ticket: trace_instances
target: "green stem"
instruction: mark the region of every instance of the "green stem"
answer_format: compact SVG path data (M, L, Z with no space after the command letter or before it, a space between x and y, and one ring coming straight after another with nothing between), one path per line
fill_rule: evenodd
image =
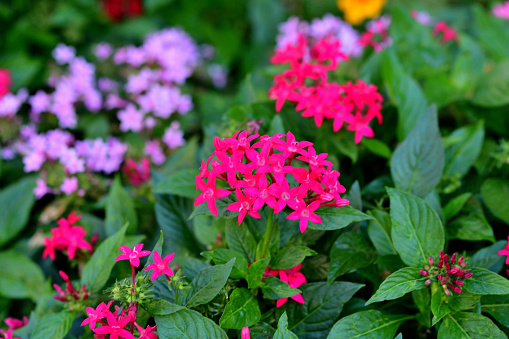
M263 240L262 246L257 256L257 259L260 260L268 256L268 249L270 241L272 235L273 227L274 210L273 209L269 209L269 213L265 233Z

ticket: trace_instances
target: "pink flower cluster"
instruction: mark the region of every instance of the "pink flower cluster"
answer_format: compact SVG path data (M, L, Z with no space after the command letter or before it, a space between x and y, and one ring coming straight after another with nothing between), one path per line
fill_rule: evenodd
M83 285L81 289L75 289L67 274L63 271L59 271L59 274L66 283L66 289L64 290L57 284L53 284L53 286L59 295L53 297L56 299L63 302L78 301L82 301L87 300L91 293L86 291L86 285Z
M154 332L157 328L149 325L145 328L142 327L135 322L136 314L125 310L121 310L118 306L115 306L115 311L111 313L110 308L113 301L111 301L107 304L101 302L95 309L91 307L86 307L86 313L87 317L81 324L81 326L89 325L89 328L95 333L94 338L107 338L106 335L111 339L123 338L128 339L136 339L136 338L130 331L125 328L130 322L133 322L139 333L137 339L157 339L159 337ZM106 317L106 321L102 320Z
M462 255L456 263L457 254L455 253L450 257L441 250L438 264L435 267L433 258L429 256L429 266L426 265L424 270L420 270L420 274L429 278L425 283L427 286L433 282L438 282L443 288L446 295L451 295L451 291L460 294L462 293L462 287L465 282L464 280L473 276L473 273L469 273L469 269L465 269L466 264L465 259Z
M391 17L385 15L371 21L367 25L367 31L363 33L359 41L360 45L366 48L371 46L376 53L380 52L384 49L392 45L392 41L390 37L388 32L391 22Z
M347 129L355 132L355 142L359 143L363 136L373 137L374 133L369 124L375 117L382 123L381 112L383 97L379 94L376 85L368 85L359 79L355 84L340 85L327 81L327 72L335 69L340 60L346 60L347 56L340 51L340 41L336 39L325 39L319 40L309 48L307 40L301 36L298 41L297 45L289 45L277 51L270 61L275 64L290 64L290 69L274 77L274 86L269 89L269 97L276 100L276 112L280 111L287 100L297 103L296 111L302 110L302 117L313 117L316 125L320 127L325 119L333 119L333 129L336 133L346 124ZM308 86L307 78L311 80L313 85Z
M146 158L142 158L140 163L136 163L133 159L127 159L124 164L122 168L123 172L128 176L129 181L132 185L137 187L148 181L151 177L150 168L150 161Z
M0 99L5 95L10 92L11 79L9 70L7 69L0 69Z
M52 228L51 230L52 236L44 239L45 248L42 255L43 259L49 256L51 260L55 260L55 250L62 251L67 251L68 259L73 259L79 249L91 252L93 251L92 244L85 240L86 232L82 227L83 226L73 225L81 219L81 215L77 215L73 210L67 218L60 218L57 222L58 227ZM96 239L92 239L92 243L95 243Z
M0 335L2 335L4 339L21 339L17 337L13 337L13 331L28 325L28 319L25 315L22 320L17 319L8 317L4 321L8 328L7 330L0 329Z
M145 268L145 271L153 270L151 278L152 281L158 278L163 273L169 282L170 280L169 276L173 276L174 274L172 270L168 265L172 260L175 254L176 253L172 253L162 258L161 257L158 251L155 251L153 255L154 263L149 265ZM150 255L151 251L142 250L144 244L138 244L131 250L128 246L123 246L119 248L124 254L119 255L116 259L116 261L124 260L128 260L134 271L134 267L138 267L140 263L139 258L144 257ZM134 280L134 272L133 274L133 282Z
M276 213L280 213L287 206L294 210L286 218L290 220L300 220L300 231L304 232L309 222L322 223L321 217L314 213L320 206L332 206L341 207L349 204L348 200L339 196L347 190L338 182L339 172L332 170L332 163L326 159L327 153L317 154L311 142L305 141L298 142L292 133L260 136L260 141L254 142L258 135L248 136L246 131L237 132L230 138L223 139L216 137L214 141L215 151L207 160L202 161L201 172L196 178L197 190L201 191L195 201L194 206L207 202L209 210L217 217L217 209L215 199L227 198L234 190L237 201L228 205L226 210L239 212L238 219L239 226L247 214L255 218L260 218L259 210L266 204ZM217 179L229 184L229 189L217 187ZM294 160L300 160L299 166L291 166ZM297 182L296 187L290 187L290 182ZM307 168L298 167L306 164ZM293 177L294 181L289 176Z
M299 272L302 267L302 264L300 264L288 270L270 270L268 266L263 277L272 276L279 276L280 280L286 283L293 288L299 288L303 284L307 283L305 276L300 272ZM291 297L291 299L301 304L305 303L301 293L296 295ZM277 299L276 306L280 307L285 304L288 298Z
M506 1L506 2L495 5L492 12L493 12L493 15L499 18L505 19L509 20L509 1Z
M444 44L452 40L458 40L458 35L456 31L449 26L448 26L446 22L442 21L438 21L435 25L433 29L433 36L437 37L441 35L441 43Z

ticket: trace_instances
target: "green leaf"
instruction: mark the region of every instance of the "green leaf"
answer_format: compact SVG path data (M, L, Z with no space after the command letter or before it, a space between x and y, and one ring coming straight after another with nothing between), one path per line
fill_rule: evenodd
M230 276L235 279L246 278L248 268L247 261L242 255L235 251L228 249L216 249L211 251L203 252L202 255L207 258L213 260L216 265L225 264L234 258L235 260Z
M431 299L431 310L433 314L432 325L433 326L442 319L448 314L452 312L452 311L447 302L447 297L442 289L438 289L433 295Z
M248 288L251 289L255 288L261 285L262 283L263 274L268 266L270 261L270 257L266 257L266 258L260 260L253 263L248 269L247 276Z
M502 295L500 296L482 296L481 301L481 308L482 312L485 312L491 315L493 318L506 327L509 327L509 295Z
M288 317L285 311L279 318L277 330L274 335L272 339L299 339L295 334L288 329Z
M109 237L117 232L127 223L129 230L136 230L138 223L134 203L129 193L123 188L120 180L120 176L116 176L110 190L108 196L108 200L106 208L106 216L105 227L106 233Z
M161 174L164 176L168 176L173 174L183 169L195 169L199 167L197 160L198 146L198 138L192 138L188 140L185 146L180 148L174 153L169 157L168 161L164 164L161 170ZM159 181L154 183L154 187Z
M290 323L289 329L293 331L300 339L313 338L325 338L333 325L338 319L344 306L360 288L365 285L346 282L334 282L330 285L324 282L320 282L302 285L301 288L305 304L287 301L286 308Z
M456 313L452 313L445 316L443 322L438 331L437 339L471 339L484 338L488 339L495 338L508 338L490 319L479 314L473 313L458 312Z
M484 201L493 214L500 219L509 225L509 209L506 204L500 202L506 201L505 202L509 201L509 181L498 178L489 178L482 184L481 189L481 194Z
M194 307L201 304L205 304L211 301L216 296L226 283L231 271L235 260L233 259L226 264L222 265L217 265L203 269L198 273L191 283L186 298L185 307Z
M219 321L219 323L222 328L233 329L241 329L246 326L251 326L258 322L261 317L261 312L255 297L250 291L244 288L237 288L230 294L230 300L226 305L223 313Z
M322 219L322 223L318 224L315 224L311 222L307 225L309 229L318 230L335 230L343 228L347 226L353 222L359 222L364 220L368 220L372 219L372 217L357 210L349 206L345 206L340 208L334 207L321 207L314 212Z
M417 125L421 115L425 113L428 105L426 98L418 83L405 71L392 48L383 52L382 71L384 82L391 100L398 107L398 120L397 135L399 140L404 140Z
M112 269L115 264L115 258L122 253L119 249L123 242L125 233L128 226L126 225L116 233L108 238L97 247L89 261L85 264L82 275L82 284L86 285L88 290L92 292L97 292L105 285L109 278Z
M366 305L376 302L387 300L391 300L399 298L410 292L426 287L425 282L428 278L419 273L420 268L406 267L393 273L386 278L380 286L376 293L366 302Z
M444 248L444 232L442 224L436 213L424 200L409 194L391 188L387 188L390 198L391 215L392 225L392 238L395 248L399 254L403 262L410 266L417 267L422 267L428 263L428 258L437 254Z
M166 339L183 338L190 339L203 338L228 339L226 333L215 323L211 320L203 316L194 310L184 309L167 315L161 316L155 316L155 319L158 330L158 335L160 339Z
M46 315L36 323L34 330L30 338L35 339L45 339L49 338L56 339L61 339L65 337L70 330L75 318L75 313L70 311L62 311L62 312L50 314Z
M505 38L507 35L507 29L502 20L494 20L492 13L487 11L480 6L475 6L473 11L474 17L474 27L476 27L476 34L478 37L478 41L484 48L497 62L505 59L509 56L509 47Z
M474 306L478 304L481 299L481 295L473 294L467 291L464 291L460 294L454 294L448 297L448 306L452 309L456 311L460 311L474 308Z
M468 192L460 195L454 198L450 201L447 204L443 209L443 213L446 220L448 220L452 218L458 214L461 210L465 204L468 199L472 196L472 193Z
M450 145L445 148L445 162L444 175L452 177L453 176L465 176L478 157L481 151L485 133L484 130L484 123L481 119L477 124L460 128L451 133L447 138L447 140L451 140Z
M286 134L286 129L284 128L284 124L282 119L280 115L275 115L270 124L269 132L268 133L269 135L273 135L281 133L282 134Z
M365 146L368 150L377 155L384 158L389 159L392 155L392 153L388 145L381 141L377 139L363 138L361 142L361 145Z
M444 165L444 152L443 145L438 125L437 107L433 104L421 118L417 125L403 142L398 146L393 155L391 161L391 174L396 187L403 191L410 192L420 197L423 197L430 193L440 181Z
M393 338L397 330L402 323L413 318L413 316L401 315L395 315L385 314L376 310L370 310L368 311L363 311L341 318L333 327L327 338L330 339L350 339L357 338L368 339L389 338Z
M370 215L375 218L368 221L368 225L367 229L369 237L372 242L380 255L390 255L397 254L392 242L391 233L392 225L390 215L389 213L376 209L368 211L368 215Z
M256 250L257 244L255 239L247 227L239 226L235 220L227 220L225 227L225 234L227 243L229 248L239 253L243 254L246 259L251 263L254 263L255 258L256 254Z
M269 276L263 280L261 285L261 289L265 298L269 299L274 300L291 297L301 293L301 290L289 287L288 283L282 281L278 278L273 276Z
M163 179L154 187L153 192L160 194L168 194L190 198L194 200L199 193L198 191L197 193L195 179L199 172L198 170L192 169L184 169Z
M167 300L163 299L149 299L149 301L142 304L143 308L152 316L163 315L168 315L179 311L186 308L182 306L177 305Z
M470 265L474 267L482 268L487 269L495 273L499 273L503 266L506 259L502 256L498 255L499 251L505 248L507 241L505 240L501 240L494 244L479 250L473 256L470 260Z
M429 328L431 327L431 306L430 308L431 300L431 292L427 289L422 289L418 290L415 290L411 292L414 301L420 313L417 317L420 323Z
M480 200L475 196L473 196L468 199L463 208L464 213L450 221L447 226L447 232L450 239L459 239L473 241L487 240L493 242L495 241L494 237L493 230L485 217Z
M509 280L495 273L485 269L475 267L469 270L473 275L473 276L465 280L464 289L470 292L475 294L488 295L502 295L509 294Z
M281 270L287 270L292 268L302 263L306 256L313 256L318 253L313 250L304 246L290 246L282 249L272 261L270 265L272 269Z
M29 219L31 211L35 201L33 190L35 186L35 177L31 176L22 179L15 183L8 186L0 191L0 248L6 244L20 233L26 225Z
M35 263L29 258L23 254L12 250L0 252L0 268L1 266L3 271L0 277L0 295L7 298L18 299L30 298L34 301L37 301L42 296L45 286L44 285L45 278L40 266Z
M339 236L332 247L330 254L331 261L327 280L329 284L338 277L352 270L365 267L371 264L377 255L374 250L362 235L351 232L347 232Z
M506 94L509 90L509 60L505 60L498 64L488 73L481 76L477 85L472 101L476 105L484 107L497 107L509 104L509 99Z

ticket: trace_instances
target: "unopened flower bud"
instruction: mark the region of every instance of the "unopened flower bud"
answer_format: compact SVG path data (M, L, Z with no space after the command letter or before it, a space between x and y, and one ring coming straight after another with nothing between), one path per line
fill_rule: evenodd
M433 282L431 281L433 280L429 279L425 281L425 285L429 285Z
M424 270L420 270L419 273L424 276L429 276L429 273L428 272Z
M464 277L465 279L469 278L473 276L473 273L467 273L469 274L465 274Z
M432 266L434 266L433 256L432 258L430 255L429 260L429 264Z
M452 281L452 282L459 286L463 286L464 285L464 281L459 280L456 280Z
M69 282L69 278L68 276L65 272L61 271L59 271L59 275L61 276L63 280L67 282L68 280Z
M455 252L451 257L451 263L454 263L456 259L457 255Z

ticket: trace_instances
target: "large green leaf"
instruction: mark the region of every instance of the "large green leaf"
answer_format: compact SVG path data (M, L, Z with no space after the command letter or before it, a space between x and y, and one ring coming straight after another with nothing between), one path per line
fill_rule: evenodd
M256 253L257 244L255 239L247 227L243 226L244 225L239 226L235 220L227 220L225 227L225 234L227 243L229 248L235 251L244 255L248 262L253 263L255 259Z
M366 305L376 302L387 300L391 300L399 298L410 292L426 287L425 282L428 278L420 274L418 268L409 267L405 267L393 273L386 278L380 286L376 293L366 302Z
M289 328L301 339L318 338L325 338L333 325L338 319L345 303L349 301L356 292L365 285L346 282L333 282L330 286L323 282L302 285L301 288L305 304L301 304L288 300L286 310L289 318L290 324Z
M308 225L308 229L319 230L335 230L343 228L349 225L350 223L355 222L372 219L372 217L357 210L349 206L345 206L340 208L334 207L321 207L314 212L322 219L322 223L316 224L310 222Z
M478 37L478 41L484 48L496 61L506 60L509 55L509 47L506 38L508 31L507 27L502 20L494 19L492 14L480 6L475 6L473 11L474 15L474 22L476 29L476 33Z
M403 142L398 146L393 155L391 161L391 174L397 189L410 192L420 197L423 197L430 193L439 182L444 168L444 152L443 145L438 125L437 107L433 105L421 118L417 125Z
M376 310L358 312L340 319L333 327L327 338L330 339L352 339L356 338L363 339L393 338L399 326L404 322L413 318L413 316L403 315L397 315L385 314Z
M62 312L50 314L46 315L36 323L34 330L30 338L37 339L45 339L49 338L56 339L61 339L65 337L70 330L76 315L74 312L68 311L62 311Z
M472 195L472 193L468 192L460 195L454 198L450 201L447 204L443 209L443 212L445 220L448 220L452 218L458 214L461 210L467 201Z
M478 339L483 338L487 339L498 338L502 339L507 337L490 319L479 314L462 312L447 314L444 318L443 322L438 331L438 339Z
M431 309L430 305L431 301L431 294L429 289L418 289L420 290L415 290L411 292L412 298L420 313L417 317L418 321L429 329L431 326Z
M175 304L167 300L163 299L151 299L147 302L144 302L142 306L149 314L153 316L160 315L168 315L184 309L184 307Z
M421 115L425 113L428 105L425 95L417 82L410 75L406 73L392 48L384 52L382 64L382 73L385 85L387 88L390 99L398 107L398 120L397 135L399 140L404 140L417 125Z
M432 325L433 326L442 319L448 314L452 312L452 310L449 306L448 302L447 297L444 292L439 288L433 295L431 299L431 310L433 314Z
M0 267L2 267L3 272L0 276L0 295L7 298L18 299L30 298L36 302L42 296L44 289L44 281L45 279L41 268L29 258L23 254L12 250L0 252Z
M301 293L300 289L290 287L288 283L284 282L278 278L273 276L269 276L263 280L263 282L261 285L261 289L265 298L269 299L274 300L291 297Z
M491 315L496 320L504 326L509 327L509 295L501 295L499 296L482 296L481 301L481 310Z
M272 261L270 265L271 269L282 270L287 270L292 268L302 263L306 256L313 256L318 253L313 250L304 246L290 246L282 249Z
M503 106L509 103L509 99L506 94L509 90L509 60L505 60L494 67L490 72L483 75L480 78L472 100L474 104L485 107L494 107Z
M252 289L253 288L257 287L262 284L262 279L265 272L268 267L270 261L270 257L267 257L253 263L248 269L247 276L248 288Z
M199 193L196 189L195 177L199 174L199 170L190 169L186 169L178 172L167 177L163 179L154 187L153 192L160 194L169 194L174 195L181 196L194 199Z
M211 320L203 316L194 310L184 309L167 315L161 316L155 316L155 319L158 330L159 339L168 339L181 338L192 339L201 338L228 339L226 333L215 323Z
M230 300L225 307L225 309L219 321L219 323L222 328L233 329L241 329L246 326L252 326L260 320L261 312L256 297L248 290L244 288L237 288L230 294Z
M477 268L475 267L469 270L473 275L473 276L465 280L464 289L470 292L475 294L490 295L504 295L509 294L509 280L495 273L488 270L481 268Z
M92 292L97 292L105 285L109 278L112 269L115 264L115 258L122 253L118 248L123 244L124 236L128 226L126 225L116 233L108 238L97 247L89 261L88 261L84 267L82 275L82 283L87 286L87 289Z
M367 213L375 218L368 221L368 227L367 229L369 237L372 242L380 255L391 255L396 254L392 241L391 234L392 224L390 214L386 212L376 209L371 210Z
M6 244L20 233L26 225L29 219L31 211L35 201L33 190L35 186L35 178L31 176L24 178L0 191L0 247Z
M505 180L500 178L489 178L482 184L481 189L481 194L484 201L493 214L500 219L509 225L509 209L506 203L502 202L509 202L509 180Z
M484 123L481 119L477 124L459 128L449 135L446 140L448 145L445 149L445 162L444 175L451 176L463 176L467 173L478 157L481 151L484 138Z
M495 241L493 230L484 215L484 212L480 200L475 196L471 196L465 204L460 215L448 223L447 228L447 232L450 239L457 239L473 241L487 240L493 242Z
M203 252L202 255L207 258L213 260L215 264L225 264L234 258L235 260L230 276L233 278L239 279L242 278L246 278L248 268L248 264L246 259L242 255L235 251L228 249L216 249L211 251Z
M298 337L292 332L288 329L288 317L285 311L280 317L278 323L277 331L275 333L273 337L273 339L298 339Z
M505 248L507 241L505 240L501 240L494 244L487 247L481 249L474 254L470 260L469 264L475 267L487 269L495 273L499 273L503 266L506 259L502 256L498 255L499 251Z
M444 247L444 232L442 224L436 213L424 200L410 194L396 190L397 189L387 188L390 197L392 228L392 238L395 248L399 254L403 262L410 266L417 267L422 267L427 264L429 256L436 256Z
M376 253L372 247L362 235L351 232L347 232L339 236L332 247L330 254L331 261L327 280L329 284L335 279L340 276L347 273L352 270L365 267L371 264L376 257Z
M220 291L226 283L231 271L235 260L233 259L223 265L216 265L211 267L205 268L198 272L198 273L191 283L186 295L185 307L194 307L198 305L205 304L212 300Z
M106 233L109 237L117 232L127 223L129 230L136 230L137 228L138 222L134 203L130 195L122 186L119 176L116 176L110 190L108 197L108 202L106 208L106 218L105 227Z

